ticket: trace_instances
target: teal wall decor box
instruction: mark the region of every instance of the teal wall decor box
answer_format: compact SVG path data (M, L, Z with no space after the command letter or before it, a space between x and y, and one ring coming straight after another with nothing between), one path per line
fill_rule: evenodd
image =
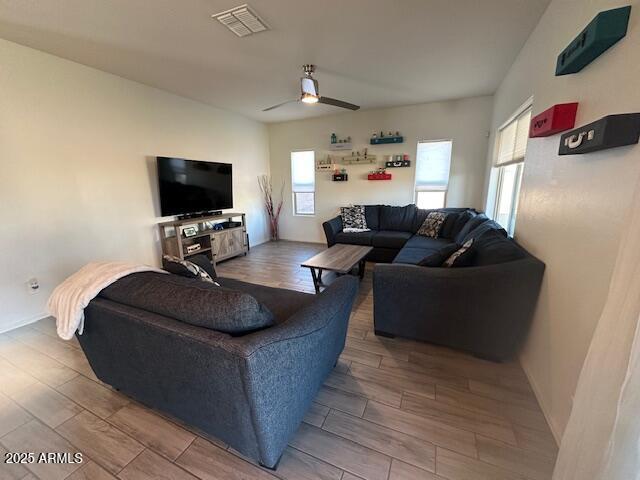
M576 73L580 71L626 35L631 6L627 6L600 12L572 42L558 56L555 75L558 76Z

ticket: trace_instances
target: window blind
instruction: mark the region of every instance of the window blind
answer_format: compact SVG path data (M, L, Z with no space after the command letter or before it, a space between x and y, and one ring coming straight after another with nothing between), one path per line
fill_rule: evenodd
M419 142L417 146L415 191L443 191L447 190L448 186L451 159L452 145L452 141L431 141L427 142Z
M530 125L531 121L532 111L529 107L500 130L499 133L498 150L494 164L496 166L502 166L523 161L525 157Z
M314 192L315 188L315 166L314 151L300 151L291 153L292 187L292 192Z

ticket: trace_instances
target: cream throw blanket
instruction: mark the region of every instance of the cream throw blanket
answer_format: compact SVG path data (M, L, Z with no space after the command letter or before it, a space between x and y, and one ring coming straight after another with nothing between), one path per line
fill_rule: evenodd
M145 271L152 271L162 273L168 273L163 270L145 265L122 262L93 262L86 265L65 280L55 288L48 301L47 307L50 314L56 318L57 332L62 339L71 340L77 329L82 335L84 323L84 309L89 303L103 289L119 279L133 273Z

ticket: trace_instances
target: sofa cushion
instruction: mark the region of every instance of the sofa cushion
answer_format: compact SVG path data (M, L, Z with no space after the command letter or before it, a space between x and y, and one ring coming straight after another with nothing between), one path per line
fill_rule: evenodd
M340 207L340 214L344 232L356 232L369 230L366 220L365 213L365 207L362 205L354 205L347 207Z
M246 293L184 277L153 272L142 272L129 275L120 279L101 291L100 296L113 301L182 321L189 324L235 335L245 334L274 324L274 317L267 307L258 302L254 297Z
M490 231L494 231L503 237L507 237L508 235L506 231L501 225L491 219L482 223L468 233L465 237L462 242L463 244L466 240L473 239L477 239L485 233Z
M512 240L504 236L500 231L494 230L488 230L474 240L475 257L473 261L474 265L480 266L503 263L520 259L525 257L523 250Z
M336 243L350 244L355 245L371 246L373 237L376 232L375 231L353 232L343 232L336 233L335 238Z
M217 277L217 273L210 259L204 254L199 254L195 255L189 257L188 260L192 263L197 265L205 271L214 281Z
M425 220L418 230L416 234L422 236L433 238L438 238L447 217L447 214L443 212L435 211L434 212L430 212Z
M413 235L411 232L405 231L393 231L383 230L374 233L372 241L373 247L378 247L396 249L402 248L405 244Z
M374 230L379 230L379 219L380 205L365 205L365 216L367 225L369 229Z
M275 323L279 324L287 320L294 314L311 303L316 299L315 295L287 289L270 287L246 282L240 280L223 277L219 277L217 281L223 287L238 291L244 292L252 296L271 311L274 316Z
M405 245L405 248L420 248L424 249L437 250L445 246L453 243L451 240L442 238L433 238L414 235L409 239Z
M396 231L413 232L414 223L417 209L415 205L411 204L406 206L390 206L384 205L380 207L379 226L380 230Z
M471 239L466 242L460 247L448 258L447 258L443 264L444 267L452 268L464 267L471 266L476 252L474 248L474 241L475 240Z
M469 219L454 238L455 243L463 244L465 239L469 232L473 230L481 224L490 219L484 214L478 214Z
M467 222L476 216L475 212L471 210L466 210L461 212L457 212L449 215L446 220L442 230L441 235L446 238L453 239L455 238L466 224Z
M419 261L418 265L422 266L433 267L441 267L446 260L459 249L459 245L452 243L432 252Z

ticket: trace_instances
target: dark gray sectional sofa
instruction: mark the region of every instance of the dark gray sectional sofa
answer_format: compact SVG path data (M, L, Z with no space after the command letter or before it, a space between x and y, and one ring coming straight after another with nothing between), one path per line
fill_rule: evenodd
M514 357L526 336L538 297L544 271L544 264L511 239L499 225L473 209L455 208L441 209L447 216L438 238L425 237L416 234L430 210L417 209L415 205L400 207L373 205L364 207L369 232L348 233L342 231L342 221L339 216L323 223L328 245L343 243L374 246L369 259L376 262L373 278L374 302L374 321L376 334L384 336L397 336L430 342L464 350L484 358L501 361ZM454 268L420 266L424 259L452 244L461 245L474 238L472 259L469 266Z
M98 378L142 403L172 415L222 440L243 454L269 468L275 467L291 436L296 430L323 382L334 366L344 346L349 316L357 291L357 279L348 275L338 279L319 296L256 285L228 278L217 278L221 286L175 275L146 272L125 277L105 289L86 307L84 333L77 338ZM238 322L255 326L262 321L263 327L253 332L226 333L202 326L208 322L221 322L225 329L233 329ZM271 326L264 327L265 318Z

